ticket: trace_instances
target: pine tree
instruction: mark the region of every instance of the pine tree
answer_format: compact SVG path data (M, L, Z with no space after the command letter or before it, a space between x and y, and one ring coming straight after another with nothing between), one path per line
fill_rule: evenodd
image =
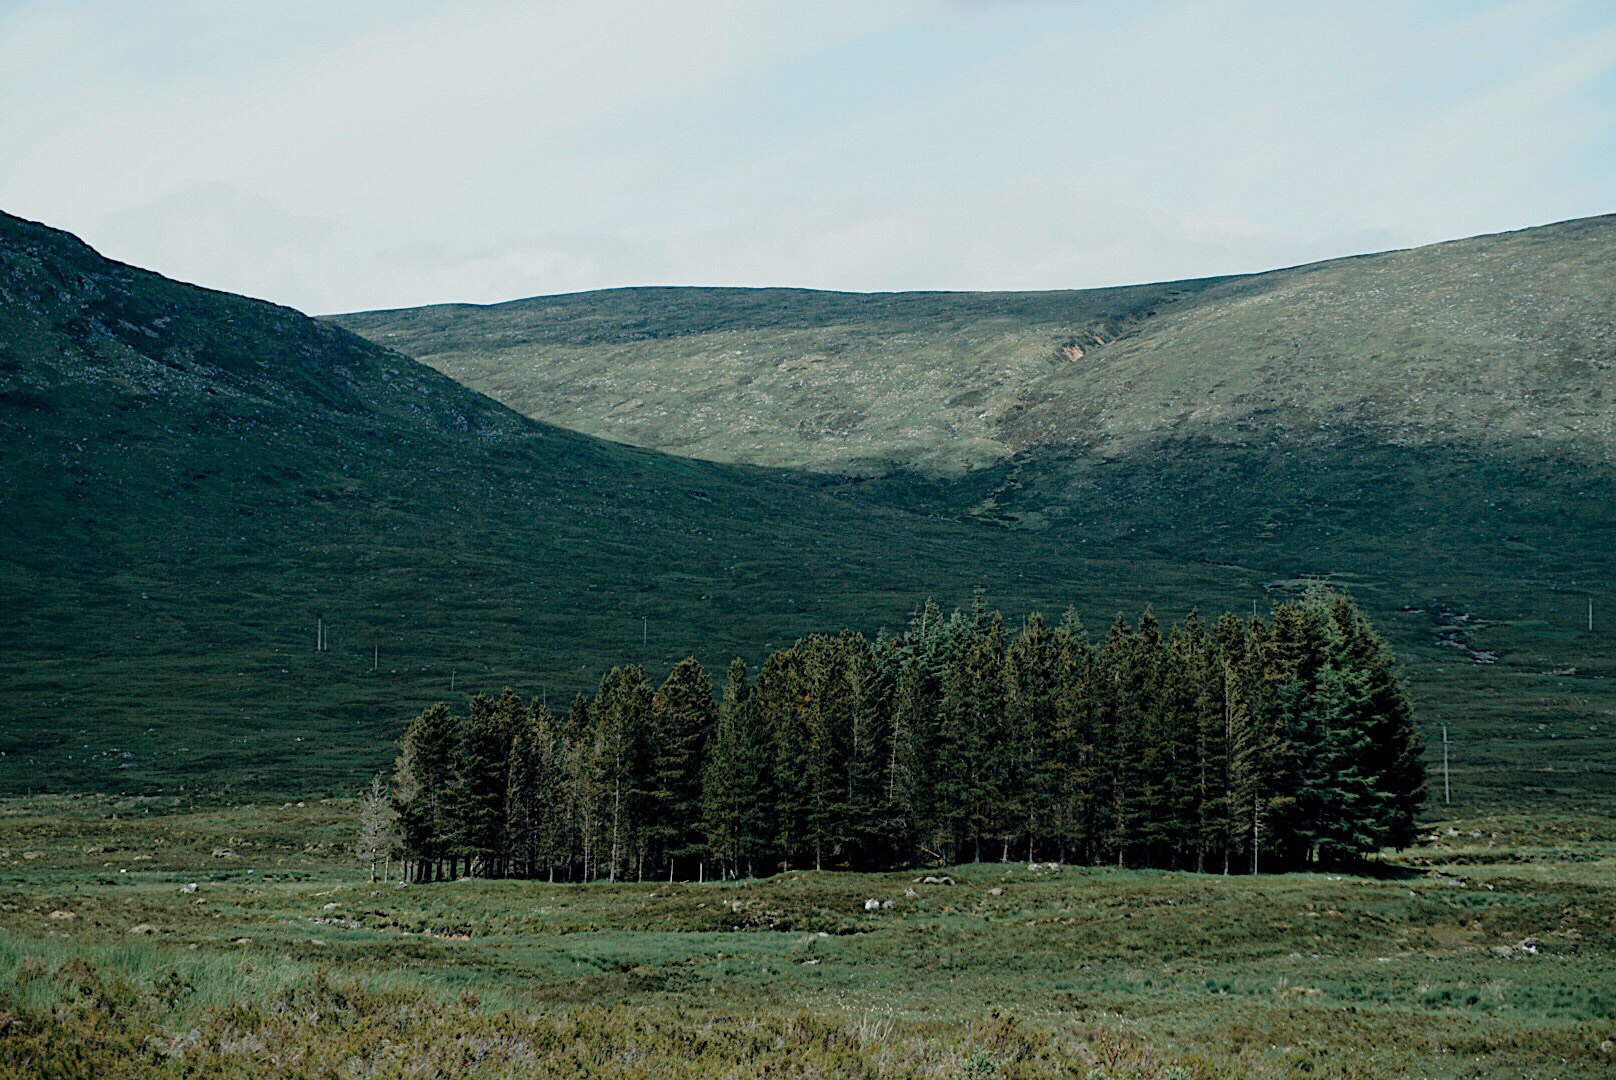
M1055 685L1053 638L1037 612L1028 615L1024 629L1010 643L1003 666L1005 707L1003 764L1004 773L999 782L1006 847L1014 840L1024 844L1029 861L1033 858L1036 841L1050 833L1054 804L1051 742L1054 729Z
M1153 703L1147 719L1147 770L1151 778L1147 791L1155 804L1149 816L1149 841L1155 845L1158 859L1177 869L1192 861L1200 864L1199 840L1200 808L1204 790L1201 737L1205 724L1201 714L1207 703L1206 685L1210 645L1205 626L1193 610L1183 623L1172 629L1164 652Z
M405 856L414 863L415 879L429 881L441 874L442 860L454 850L457 823L451 811L452 788L456 770L461 719L451 714L447 704L440 702L427 707L406 729L397 769L398 779L395 788L395 801Z
M749 804L758 798L758 793L750 781L749 771L756 763L748 760L748 738L750 690L745 662L737 657L730 665L702 778L702 827L710 857L716 861L723 877L737 877L744 864Z
M892 702L892 675L873 645L860 634L850 634L841 639L846 659L845 677L847 681L850 710L847 732L847 758L844 772L846 784L842 838L856 864L885 867L894 855L890 805L887 799L886 769L890 761Z
M924 659L913 655L899 655L892 702L885 776L885 800L888 807L892 842L897 851L907 854L913 852L915 845L931 841L930 786L927 782L932 761L935 730L935 700Z
M651 712L652 766L651 837L673 876L680 862L698 861L703 852L700 830L702 805L701 794L702 767L708 742L718 721L711 679L698 661L690 657L676 664L653 698Z
M1156 674L1152 670L1161 636L1153 618L1147 626L1142 618L1139 633L1131 631L1124 616L1119 612L1098 655L1100 674L1097 687L1096 736L1102 810L1099 833L1102 844L1119 865L1125 865L1130 854L1137 856L1143 822L1144 774L1142 756L1144 698Z
M1366 677L1367 745L1362 764L1375 792L1379 844L1400 849L1410 845L1416 836L1415 815L1426 797L1426 778L1422 744L1415 723L1412 706L1397 676L1393 656L1359 610L1346 597L1337 597L1332 605L1333 617L1345 636L1345 650L1355 667Z
M632 864L638 877L642 876L646 842L650 824L649 809L652 782L649 740L652 690L640 666L613 668L604 678L589 711L595 725L594 773L593 786L605 803L600 812L609 880L616 882Z
M547 708L538 701L531 701L515 720L508 766L506 817L506 833L511 872L523 877L531 877L543 866L553 879L556 863L567 856L567 835L570 823L568 800L565 746L557 724Z
M757 721L767 732L773 758L770 771L775 779L773 817L775 833L770 846L790 866L809 846L810 787L806 766L811 744L804 714L808 696L801 671L797 646L771 653L762 664L750 698Z
M1076 612L1069 609L1052 637L1054 707L1049 743L1048 782L1051 794L1051 837L1063 862L1070 856L1092 862L1097 835L1097 806L1098 764L1095 729L1095 654Z
M526 707L508 687L497 701L479 693L472 698L468 716L461 728L456 767L455 813L459 821L458 837L461 856L465 858L467 875L496 876L502 872L501 857L504 852L508 767L514 730Z

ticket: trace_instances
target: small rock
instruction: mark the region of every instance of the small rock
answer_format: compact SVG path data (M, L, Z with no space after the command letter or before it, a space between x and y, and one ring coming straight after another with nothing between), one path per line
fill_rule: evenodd
M1501 957L1509 957L1513 955L1514 951L1510 946L1504 945L1490 947L1489 952L1493 955Z
M199 891L199 885L196 883L189 883L181 887L179 891L183 894L193 894Z
M811 958L801 962L801 966L812 966L817 965L821 962L819 958Z
M329 902L323 906L322 910L329 911L337 909L340 905L336 902Z
M989 895L997 897L1003 895L1004 889L996 887L989 890Z
M49 913L48 918L55 920L71 920L77 918L75 913L63 910L55 910Z
M871 897L864 902L864 910L867 912L879 910L881 906L880 901Z
M233 850L226 848L215 848L212 852L212 857L219 859L233 859L237 857Z
M884 909L891 909L894 905L894 900L889 899L882 902L881 907Z
M157 929L154 925L147 923L141 923L131 928L130 932L134 934L147 935L152 935L157 933Z
M252 941L252 937L243 936L231 940L231 944L242 945L250 944Z
M911 888L906 888L904 896L907 898L918 898L918 893Z
M1535 938L1527 938L1520 942L1516 948L1520 951L1532 955L1536 955L1540 952L1539 944Z

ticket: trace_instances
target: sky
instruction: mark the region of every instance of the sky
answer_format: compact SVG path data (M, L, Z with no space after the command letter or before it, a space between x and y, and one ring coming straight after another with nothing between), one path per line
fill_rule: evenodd
M1490 3L998 0L612 0L467 4L432 0L146 0L0 0L0 209L75 232L104 254L178 278L320 313L521 297L627 285L780 285L849 290L1078 288L1255 271L1616 211L1616 5L1606 0Z

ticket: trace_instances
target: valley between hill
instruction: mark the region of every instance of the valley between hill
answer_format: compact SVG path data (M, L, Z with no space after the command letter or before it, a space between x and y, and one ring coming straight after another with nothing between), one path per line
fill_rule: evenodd
M1381 402L1364 423L1304 426L1329 411L1302 391L1327 375L1305 367L1290 399L1242 404L1217 425L1109 427L1085 444L1007 438L1032 421L997 422L978 467L961 472L954 441L874 472L707 461L621 445L526 418L409 358L282 307L189 286L103 259L67 233L3 217L0 239L0 581L8 601L1 643L0 788L204 794L345 792L390 758L402 722L428 701L502 686L564 702L616 662L644 663L654 677L692 653L716 672L735 654L752 660L810 631L895 628L928 596L963 604L976 584L1005 612L1077 610L1096 631L1118 611L1250 611L1322 577L1355 593L1398 650L1429 743L1451 724L1456 798L1465 806L1591 808L1616 792L1616 647L1603 616L1585 627L1590 595L1602 614L1614 557L1608 542L1616 493L1602 443L1565 434L1606 421L1571 417L1543 438L1512 442L1528 412L1464 440L1465 418L1407 425L1420 436L1389 440L1389 401L1337 375L1336 398ZM1505 374L1551 401L1593 397L1613 356L1592 285L1611 222L1597 221L1244 279L1089 293L1058 334L1022 332L1051 403L1096 378L1122 395L1130 362L1167 378L1166 345L1195 326L1300 335L1261 321L1345 320L1362 327L1352 355L1392 352L1370 330L1411 321L1301 292L1444 274L1418 307L1434 371L1455 368L1458 346L1437 350L1443 320L1492 302L1457 299L1456 252L1487 256L1493 296L1539 297L1549 314L1492 319L1539 336L1510 356L1538 357L1559 325L1558 353ZM744 293L734 311L681 290L678 320L636 292L548 302L592 305L601 359L725 332L786 354L827 319L870 304L934 313L959 340L1006 341L1059 298L848 298ZM576 359L591 348L577 323L536 319L534 325ZM1083 326L1108 341L1074 360L1053 353ZM840 328L842 365L881 367ZM912 394L900 401L917 423L949 426ZM973 325L970 305L996 307L999 330ZM962 363L944 344L925 345L939 370ZM859 392L872 410L893 408L888 396ZM1184 378L1209 379L1219 366L1208 359ZM1291 306L1252 290L1290 288ZM1024 415L1045 408L1023 387ZM313 649L321 617L331 650Z

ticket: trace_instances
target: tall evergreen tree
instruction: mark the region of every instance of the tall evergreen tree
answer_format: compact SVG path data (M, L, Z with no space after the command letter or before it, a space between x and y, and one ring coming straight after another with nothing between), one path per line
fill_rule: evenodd
M704 852L701 835L701 772L708 742L718 721L712 682L702 665L692 657L677 663L653 698L651 714L652 781L651 836L672 876L682 862L689 874Z
M774 842L774 831L767 812L774 799L769 786L773 753L769 733L759 721L760 713L750 694L746 664L738 658L730 664L719 709L717 722L703 774L702 797L702 825L709 854L718 862L722 877L753 876Z
M431 881L441 873L443 859L451 853L458 836L458 823L452 811L452 791L455 779L461 721L441 702L429 706L406 728L396 773L395 798L405 855L412 863L416 880Z
M653 691L639 665L614 668L604 678L589 710L595 726L594 753L594 787L604 804L600 810L602 838L609 880L616 881L632 869L635 877L641 878L650 824L650 806L653 780L649 741Z
M1054 709L1049 740L1049 782L1052 800L1052 837L1062 862L1072 855L1084 862L1093 861L1097 835L1099 761L1096 740L1096 668L1094 650L1075 611L1069 609L1052 637Z

